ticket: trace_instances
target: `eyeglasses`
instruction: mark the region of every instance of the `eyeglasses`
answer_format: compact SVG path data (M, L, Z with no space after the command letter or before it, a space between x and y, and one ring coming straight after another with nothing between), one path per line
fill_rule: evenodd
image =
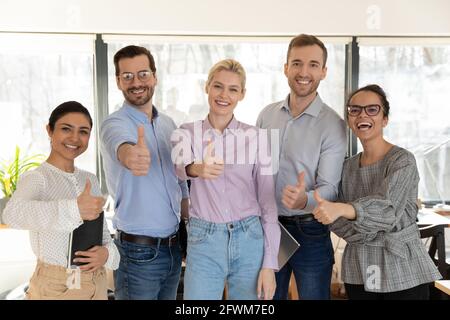
M148 70L143 70L136 73L139 80L144 81L148 81L153 73L154 72L152 72ZM135 77L135 74L130 72L123 72L120 76L124 82L132 82Z
M375 116L380 112L381 108L381 106L377 104L373 104L364 106L356 105L347 105L347 111L349 116L351 116L355 117L360 115L363 109L368 116Z

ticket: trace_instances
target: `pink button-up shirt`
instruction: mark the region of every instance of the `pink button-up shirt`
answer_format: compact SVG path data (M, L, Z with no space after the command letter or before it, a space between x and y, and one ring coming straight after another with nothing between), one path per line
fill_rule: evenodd
M190 199L191 201L190 216L214 223L226 223L241 220L251 216L260 216L264 235L264 254L263 267L278 270L278 254L280 238L280 228L278 224L278 216L275 198L274 183L270 153L267 135L262 129L242 123L233 118L223 133L213 129L207 118L205 120L184 124L172 134L172 142L173 146L172 155L178 177L182 179L191 179ZM223 160L225 164L223 173L217 178L209 179L187 177L186 166L190 164L204 159L209 141L214 145L214 156Z

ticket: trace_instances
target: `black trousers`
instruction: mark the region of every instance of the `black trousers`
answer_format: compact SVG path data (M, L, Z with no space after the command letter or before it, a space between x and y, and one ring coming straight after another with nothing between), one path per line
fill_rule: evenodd
M429 300L430 284L428 283L422 284L418 286L408 289L400 291L385 293L379 293L369 292L364 290L364 285L359 285L349 284L345 283L345 288L349 299L352 300Z

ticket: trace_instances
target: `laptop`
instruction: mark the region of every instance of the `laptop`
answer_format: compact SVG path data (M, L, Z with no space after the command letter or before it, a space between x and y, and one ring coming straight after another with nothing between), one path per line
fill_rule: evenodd
M282 267L287 263L290 258L297 250L300 246L300 245L281 223L279 223L281 232L280 246L279 250L278 259L279 269L281 270Z

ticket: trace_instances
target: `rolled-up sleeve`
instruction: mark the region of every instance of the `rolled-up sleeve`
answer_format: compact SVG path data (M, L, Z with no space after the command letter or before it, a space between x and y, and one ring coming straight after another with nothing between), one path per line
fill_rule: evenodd
M137 130L134 136L126 125L123 120L116 118L112 117L107 119L102 123L100 132L100 136L102 144L103 150L112 158L110 159L118 160L117 155L118 148L124 143L131 143L135 144L137 140Z

